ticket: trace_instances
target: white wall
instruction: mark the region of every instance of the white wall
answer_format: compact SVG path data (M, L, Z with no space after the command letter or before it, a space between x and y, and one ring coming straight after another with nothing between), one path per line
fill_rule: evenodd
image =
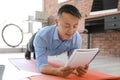
M42 0L0 0L0 32L1 32L3 28L6 24L13 23L18 25L23 29L24 33L27 33L28 31L28 22L26 21L28 18L28 16L33 16L35 15L35 11L42 11L43 7ZM33 32L35 32L39 29L37 28L41 28L41 23L39 22L34 22L33 25ZM0 48L7 47L7 46L3 41L1 35L0 37ZM8 35L9 37L11 36L12 39L12 36L10 35ZM25 45L27 41L24 43ZM26 40L28 39L24 39Z

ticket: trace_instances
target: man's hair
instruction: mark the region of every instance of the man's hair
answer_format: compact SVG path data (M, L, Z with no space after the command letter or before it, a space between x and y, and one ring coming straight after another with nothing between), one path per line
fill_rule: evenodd
M69 4L63 5L59 10L57 15L58 15L59 18L61 16L63 12L71 14L71 15L76 17L80 19L81 17L81 15L79 11L75 6Z

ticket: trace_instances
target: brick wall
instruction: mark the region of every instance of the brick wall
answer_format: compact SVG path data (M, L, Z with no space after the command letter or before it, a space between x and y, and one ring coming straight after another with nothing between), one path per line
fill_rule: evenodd
M112 32L107 32L101 33L91 34L91 47L99 47L101 50L101 55L116 56L120 56L120 32L110 31Z
M91 34L90 41L90 47L92 48L96 47L100 48L101 52L100 51L100 55L115 56L120 56L120 48L119 50L120 46L120 32L107 32L105 33L101 33ZM84 18L88 16L89 16L89 12L91 11L91 7L93 2L93 0L71 0L58 4L57 0L44 0L44 11L47 11L49 16L50 16L49 19L48 23L50 23L47 25L55 24L55 21L54 21L56 17L57 9L64 4L72 4L76 6L78 8L82 15L82 19L80 24L79 25L79 30L84 30L85 23L85 19ZM82 48L87 48L88 46L88 35L86 34L81 34L83 40L83 44ZM119 4L120 4L120 0L119 0ZM118 8L120 8L119 5Z
M120 11L120 0L119 0L118 5L118 11Z

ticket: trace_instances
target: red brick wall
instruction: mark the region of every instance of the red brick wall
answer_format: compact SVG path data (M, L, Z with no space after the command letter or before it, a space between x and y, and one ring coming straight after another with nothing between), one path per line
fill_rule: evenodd
M80 36L81 35L83 43L82 44L82 48L86 48L84 49L88 48L88 38L87 34L82 34L81 32Z
M50 17L51 15L54 16L56 14L57 10L57 8L58 4L56 3L58 3L57 0L44 0L44 11L46 11Z
M104 33L101 33L91 34L90 40L91 38L90 47L92 48L96 47L100 48L101 52L100 51L100 55L115 56L120 56L120 32L108 32ZM91 7L93 2L93 0L70 0L59 4L58 5L57 0L44 0L44 8L45 6L44 10L47 11L50 17L49 20L49 25L52 24L56 23L54 22L57 11L57 10L61 5L66 4L72 4L76 6L82 14L82 18L83 17L80 24L79 25L79 30L83 30L85 25L85 21L84 18L88 16L89 16L89 12L91 11ZM88 40L87 42L88 37L87 34L81 34L83 41L83 47L81 48L87 48L88 46ZM120 11L120 7L118 5L118 7ZM120 0L119 0L119 4L120 4Z
M120 11L120 0L119 0L118 5L118 11Z
M99 47L101 50L101 55L117 56L120 56L120 31L118 32L114 32L116 31L112 32L107 32L101 33L91 34L91 47Z

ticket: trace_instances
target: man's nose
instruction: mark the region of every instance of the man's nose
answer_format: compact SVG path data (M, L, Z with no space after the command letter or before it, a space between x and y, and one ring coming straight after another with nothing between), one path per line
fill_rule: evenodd
M73 34L75 30L73 27L71 27L68 32L70 33L68 34Z

